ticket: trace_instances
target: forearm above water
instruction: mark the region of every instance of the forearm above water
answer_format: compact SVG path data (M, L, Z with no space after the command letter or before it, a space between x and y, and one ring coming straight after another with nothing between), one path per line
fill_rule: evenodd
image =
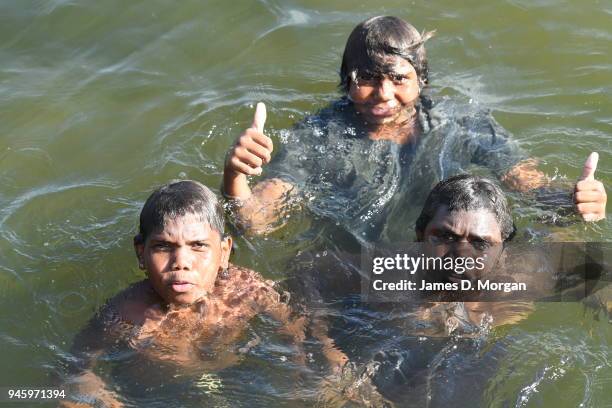
M242 229L252 234L265 234L273 231L281 227L280 222L283 215L288 209L290 205L290 200L295 191L294 186L278 178L274 178L265 180L254 186L252 190L248 187L250 195L245 194L237 196L227 194L234 201L233 212L237 225ZM247 191L242 186L242 191Z

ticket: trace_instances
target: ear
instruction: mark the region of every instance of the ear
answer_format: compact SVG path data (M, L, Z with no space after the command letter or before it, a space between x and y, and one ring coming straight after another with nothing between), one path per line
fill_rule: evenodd
M220 267L223 269L227 269L229 266L229 260L232 248L233 242L232 238L229 236L225 237L221 240L221 260Z
M137 256L139 267L141 270L145 270L144 253L144 240L143 240L141 235L139 234L134 237L133 243L136 256Z

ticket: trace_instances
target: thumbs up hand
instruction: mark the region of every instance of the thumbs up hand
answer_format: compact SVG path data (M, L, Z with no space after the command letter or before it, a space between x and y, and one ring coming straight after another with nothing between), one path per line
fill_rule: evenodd
M262 166L270 162L273 149L273 142L269 137L265 136L263 132L266 119L266 109L265 104L261 102L257 104L252 126L245 131L241 135L237 140L227 156L225 167L225 172L232 172L237 175L239 174L248 175L261 175L262 171Z
M589 155L586 161L583 170L582 176L575 185L574 200L577 211L585 221L597 221L606 218L606 207L607 197L605 189L602 183L596 180L594 176L598 162L598 153L594 152Z
M266 119L266 108L264 103L258 103L255 112L252 126L243 132L229 151L225 162L223 178L223 192L226 197L243 200L248 200L252 194L246 175L261 175L262 171L262 166L270 162L273 148L273 142L269 137L265 136L263 132Z

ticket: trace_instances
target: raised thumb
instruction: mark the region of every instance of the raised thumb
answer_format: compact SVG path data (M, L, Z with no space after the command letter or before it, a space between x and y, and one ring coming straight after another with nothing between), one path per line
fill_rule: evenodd
M581 180L594 180L594 175L597 167L598 161L599 156L597 152L592 152L588 157L584 165L583 171L582 173Z
M263 133L265 123L267 115L266 112L266 107L264 103L260 102L258 103L257 103L253 121L252 126L252 128L254 128L260 132Z

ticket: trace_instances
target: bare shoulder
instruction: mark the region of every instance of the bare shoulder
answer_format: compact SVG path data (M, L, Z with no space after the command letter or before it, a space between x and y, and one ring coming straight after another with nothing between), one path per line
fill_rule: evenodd
M241 303L245 302L258 304L263 306L271 302L279 302L280 296L276 289L273 281L264 279L259 273L254 270L231 264L227 271L223 272L218 281L215 290L217 295L221 297L231 306L237 306Z
M101 317L105 319L110 317L114 320L129 323L136 325L142 325L145 319L161 312L161 300L152 287L147 278L131 285L110 299L102 309L100 313Z
M135 327L140 325L147 311L151 306L154 298L150 292L150 286L146 280L131 285L107 301L88 322L84 328L78 333L73 342L72 351L82 357L86 357L89 352L106 349L114 346L118 340L131 338Z
M269 233L283 226L285 222L284 217L287 211L290 211L293 205L297 203L293 198L297 196L297 190L295 186L278 178L272 178L260 182L253 188L251 198L241 203L237 213L241 227L257 235Z
M262 277L260 273L248 268L232 264L231 263L226 273L228 281L239 287L253 285L264 285L273 286L274 282L270 280L266 280Z

